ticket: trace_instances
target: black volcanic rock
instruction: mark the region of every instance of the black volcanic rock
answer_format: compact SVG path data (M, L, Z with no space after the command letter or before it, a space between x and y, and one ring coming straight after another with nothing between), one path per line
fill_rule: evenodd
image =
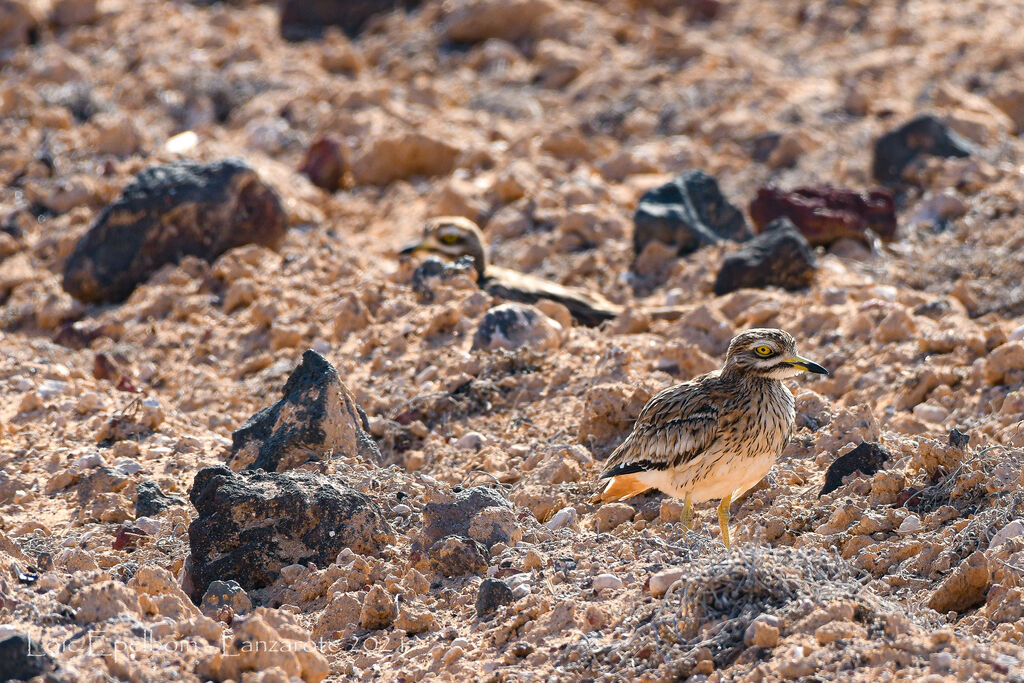
M148 481L138 483L137 490L135 508L136 517L151 517L174 505L186 505L186 501L181 498L165 494L155 482Z
M668 183L647 192L641 198L634 216L634 252L638 257L650 241L657 240L667 245L676 246L680 255L691 253L703 246L725 240L746 241L752 234L740 210L729 202L722 194L715 178L696 169L680 175Z
M184 256L194 256L210 261L229 249L251 243L273 246L282 238L287 228L286 215L277 193L261 180L255 170L241 160L230 159L206 164L179 162L147 168L139 173L118 199L103 210L94 224L78 243L65 265L63 288L82 302L121 301L162 266L179 262Z
M904 169L918 157L922 155L944 157L965 157L971 154L972 146L932 115L922 115L879 138L875 145L872 171L875 179L886 185L897 185L901 183Z
M23 633L17 633L0 640L0 681L25 681L52 671L56 668L53 658L42 649L41 645Z
M724 258L714 285L714 294L721 295L743 288L759 288L774 286L795 291L809 286L816 269L816 259L810 245L788 219L782 217L766 226L764 232Z
M283 566L313 562L320 566L331 564L343 548L350 548L359 554L376 554L393 539L393 533L379 506L367 496L347 486L339 478L305 472L268 473L260 471L236 473L223 466L207 467L196 474L189 496L199 515L189 528L193 598L202 596L211 582L235 580L246 591L267 586L277 579Z
M234 469L285 471L309 461L318 461L340 456L357 457L373 462L379 462L381 458L378 447L368 432L368 419L329 361L313 350L306 350L300 363L288 378L280 400L254 414L232 436L232 452L229 461Z
M866 476L871 476L881 468L887 460L891 458L891 454L879 444L874 442L862 442L853 450L836 459L827 470L823 487L819 493L819 497L837 489L842 485L842 478L857 471Z
M327 26L337 26L352 36L358 34L369 19L376 15L404 8L413 8L419 4L419 0L280 0L279 5L280 33L285 39L294 41L320 37Z

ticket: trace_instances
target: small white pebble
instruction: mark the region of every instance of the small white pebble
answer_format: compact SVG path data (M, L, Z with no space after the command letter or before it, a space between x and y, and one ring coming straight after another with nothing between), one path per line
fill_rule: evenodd
M578 514L574 507L566 507L556 512L546 524L546 527L551 530L557 530L574 524L578 518Z
M75 468L82 469L91 469L104 466L106 463L102 456L97 452L90 452L74 460L72 464Z
M529 584L525 584L515 587L512 591L513 599L518 600L531 594L532 590Z
M455 445L459 448L465 450L479 450L486 442L486 438L478 432L472 431L465 434L457 440Z
M598 591L606 589L618 589L622 587L622 581L615 575L604 573L606 574L600 574L593 579L593 588Z
M412 514L412 509L408 505L402 504L398 504L393 506L391 511L394 516L406 516Z
M115 462L115 469L123 474L128 475L136 474L142 470L142 466L134 460L127 458L122 458Z
M915 515L908 515L902 522L897 530L897 533L902 534L907 534L914 533L921 530L922 526L921 521L919 517Z

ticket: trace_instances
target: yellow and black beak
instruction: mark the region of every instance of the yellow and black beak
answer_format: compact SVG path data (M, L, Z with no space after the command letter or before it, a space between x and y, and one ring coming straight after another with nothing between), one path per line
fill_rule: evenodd
M819 374L830 375L829 371L820 365L798 355L794 355L793 357L785 360L784 362L789 365L812 373Z

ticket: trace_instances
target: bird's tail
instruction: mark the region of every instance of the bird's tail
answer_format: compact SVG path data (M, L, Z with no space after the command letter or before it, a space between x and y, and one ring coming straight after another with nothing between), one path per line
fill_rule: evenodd
M622 474L610 478L602 491L591 500L592 503L617 501L637 495L651 488L650 486L640 481L636 474Z

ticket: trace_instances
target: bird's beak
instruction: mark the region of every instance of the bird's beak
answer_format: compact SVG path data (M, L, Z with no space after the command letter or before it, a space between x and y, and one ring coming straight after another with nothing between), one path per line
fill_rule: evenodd
M404 256L408 256L421 251L429 250L431 246L427 240L421 240L404 246L399 252L399 255Z
M788 359L784 362L792 366L812 373L819 374L830 375L829 371L820 365L812 361L795 354L792 358Z

